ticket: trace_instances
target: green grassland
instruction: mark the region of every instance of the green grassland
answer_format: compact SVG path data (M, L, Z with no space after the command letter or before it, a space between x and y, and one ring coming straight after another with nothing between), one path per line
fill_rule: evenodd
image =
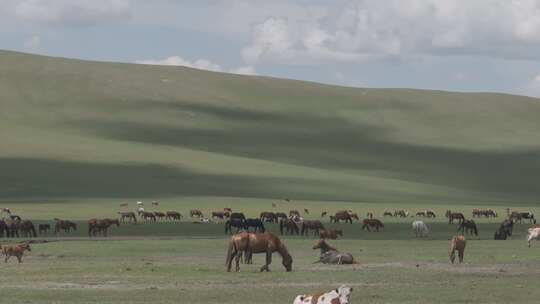
M204 196L279 199L286 197L305 200L393 203L536 205L540 196L539 180L540 104L538 99L501 94L481 93L462 93L400 89L368 89L339 87L299 81L208 72L181 67L166 67L81 61L0 51L0 199L7 201L18 199L44 201L56 199L127 198Z
M227 273L224 266L226 239L163 239L53 242L33 245L33 250L20 265L13 261L0 267L0 286L3 301L9 298L9 303L291 303L295 295L335 288L339 284L349 284L354 288L351 303L537 303L540 294L537 288L531 288L530 282L534 282L540 274L537 267L540 262L538 248L528 249L522 239L500 242L469 239L465 265L450 265L447 259L447 241L429 240L340 240L331 242L341 250L353 253L362 264L337 266L313 264L319 253L310 249L314 240L288 239L284 240L294 258L294 270L290 273L285 272L278 256L274 255L270 273L258 273L263 257L256 254L253 265L241 265L241 273Z
M39 236L47 243L35 243L23 263L0 263L0 303L291 303L295 295L327 290L345 282L355 288L351 303L538 303L540 293L532 284L540 274L540 244L526 247L525 235L528 224L518 224L510 241L492 241L493 233L509 209L540 213L540 99L494 93L466 93L401 89L348 88L300 81L209 72L182 67L166 67L83 61L0 51L0 206L37 223L52 223L53 217L77 221L80 229L70 234ZM222 223L196 224L188 216L180 223L137 223L112 228L110 238L87 238L86 221L91 218L116 217L118 211L134 210L141 199L148 211L178 210L186 216L190 209L201 209L205 214L228 206L256 218L261 211L311 210L306 219L319 219L321 211L353 210L362 216L371 211L386 224L382 232L363 232L358 224L324 224L344 231L344 238L331 242L340 249L352 253L361 263L356 266L335 266L312 264L318 253L310 248L317 237L283 237L294 258L294 272L285 273L276 255L270 273L257 273L264 257L256 255L253 265L242 265L242 273L226 273L224 265L227 237ZM448 241L456 232L456 225L449 225L443 215L448 208L471 216L472 208L494 208L501 216L495 219L478 219L479 237L469 237L465 265L449 265L447 255ZM430 237L415 240L409 227L414 218L382 218L383 211L397 209L418 210L433 209L439 217L425 220L433 229ZM159 200L160 206L151 207L151 200ZM270 231L278 232L276 225L266 226ZM2 244L20 240L1 239Z

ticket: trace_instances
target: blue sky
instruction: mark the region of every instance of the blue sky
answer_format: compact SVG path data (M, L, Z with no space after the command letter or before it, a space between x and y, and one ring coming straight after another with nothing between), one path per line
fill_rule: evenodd
M361 87L404 87L461 91L491 91L521 94L540 97L540 0L457 0L451 1L429 0L341 0L249 1L233 0L183 1L161 0L0 0L0 48L48 55L97 60L155 64L183 65L217 71L274 76Z

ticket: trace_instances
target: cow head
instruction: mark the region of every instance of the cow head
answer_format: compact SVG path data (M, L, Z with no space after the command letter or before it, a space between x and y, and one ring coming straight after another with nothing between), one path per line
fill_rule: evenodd
M343 285L336 289L336 291L339 296L340 304L348 304L350 295L351 294L353 289L344 285Z

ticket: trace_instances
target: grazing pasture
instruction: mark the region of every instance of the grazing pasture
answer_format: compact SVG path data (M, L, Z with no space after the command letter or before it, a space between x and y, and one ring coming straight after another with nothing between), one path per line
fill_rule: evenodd
M26 219L31 219L36 225L50 223L54 217L73 220L80 228L68 234L41 236L24 257L24 263L11 262L0 266L0 284L3 296L15 299L14 303L35 302L78 303L167 303L172 302L205 303L292 303L296 295L329 290L345 283L355 288L350 303L448 303L473 301L477 303L534 302L540 295L536 289L527 289L528 284L540 275L540 246L535 243L528 249L526 240L528 224L515 223L512 235L505 241L494 241L493 235L505 218L505 206L489 206L500 214L497 218L475 218L479 236L468 236L465 263L452 266L448 260L449 239L457 233L458 224L450 224L444 216L420 219L430 226L430 235L420 239L415 238L411 225L416 217L383 217L384 210L392 208L384 204L302 201L283 202L276 200L236 198L217 199L209 198L160 199L159 206L144 205L148 212L173 210L185 214L196 207L206 214L229 206L233 212L242 212L248 217L257 217L274 202L276 212L309 209L311 214L299 213L308 220L321 220L326 229L342 229L343 237L329 242L343 252L351 253L360 264L354 265L336 265L312 264L319 259L320 251L311 249L319 238L311 233L307 236L279 235L279 224L265 223L266 229L280 236L293 258L293 272L286 273L279 256L274 254L269 273L259 273L260 268L264 263L265 255L253 255L253 264L241 264L241 273L226 273L225 258L229 235L224 233L224 222L220 220L201 224L197 218L184 217L179 221L123 223L111 227L107 237L88 238L88 218L118 217L119 205L114 199L40 202L0 202ZM328 217L320 219L323 209L331 213L349 209L364 216L368 211L385 223L385 227L376 233L361 230L362 222L344 223L330 223ZM440 215L448 208L471 215L475 205L445 205L441 207L404 203L399 208L410 210L432 209ZM532 206L510 206L516 210L539 211ZM135 210L137 206L134 199L124 210ZM19 240L1 239L3 245Z

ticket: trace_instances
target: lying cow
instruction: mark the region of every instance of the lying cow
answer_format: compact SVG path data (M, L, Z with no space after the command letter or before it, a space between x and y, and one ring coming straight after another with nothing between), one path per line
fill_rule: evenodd
M540 238L540 228L536 227L537 228L529 228L528 231L528 235L527 239L528 243L528 247L531 247L531 241L534 240L539 240Z
M294 300L293 304L348 304L350 295L353 289L349 287L343 285L329 292L312 295L298 295Z

